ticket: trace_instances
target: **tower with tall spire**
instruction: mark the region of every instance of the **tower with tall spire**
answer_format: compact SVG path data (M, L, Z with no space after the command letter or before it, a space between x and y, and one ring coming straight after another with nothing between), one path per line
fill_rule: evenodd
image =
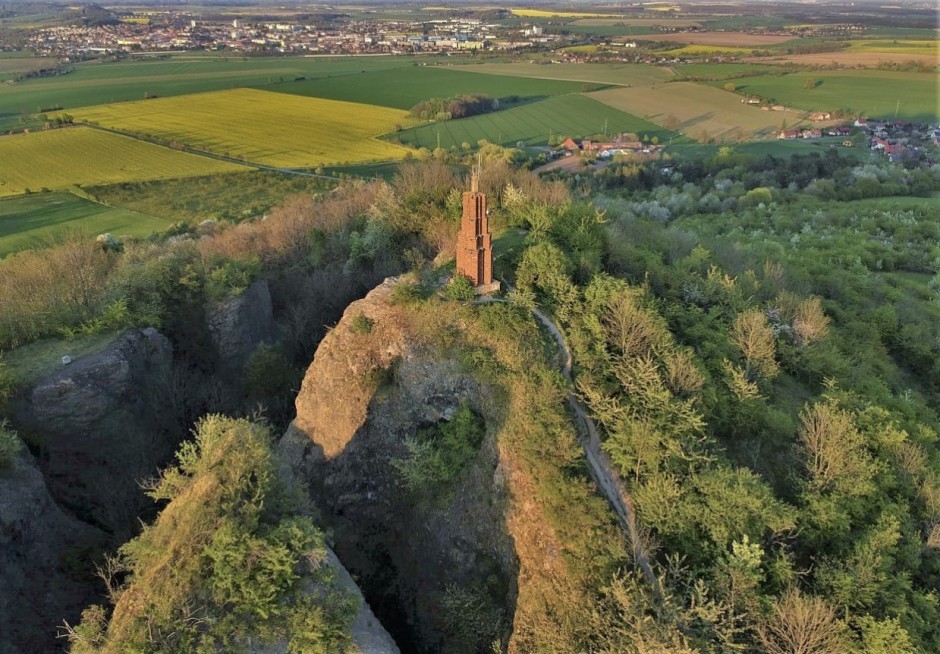
M456 264L457 272L469 278L478 292L491 292L498 289L498 282L494 285L492 275L492 238L489 231L486 204L486 195L479 191L479 173L476 169L471 173L470 190L463 193L463 206L460 230L457 241Z

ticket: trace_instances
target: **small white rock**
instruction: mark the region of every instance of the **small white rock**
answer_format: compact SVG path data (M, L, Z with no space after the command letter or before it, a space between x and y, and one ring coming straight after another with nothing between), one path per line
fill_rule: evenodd
M68 355L64 355L61 360L63 365L68 365L73 362L72 361L72 357Z

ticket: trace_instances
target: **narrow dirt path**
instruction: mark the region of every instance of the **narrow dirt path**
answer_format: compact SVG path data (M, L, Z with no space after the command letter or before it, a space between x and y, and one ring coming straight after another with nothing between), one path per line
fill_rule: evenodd
M549 317L537 308L532 308L533 315L545 326L556 342L562 361L562 374L569 386L567 401L577 419L578 427L581 434L581 443L591 475L617 515L620 522L625 531L636 564L650 585L657 586L657 579L651 567L644 541L637 527L633 502L608 455L601 448L599 434L585 407L576 396L571 373L573 357L561 331Z
M567 398L568 404L575 416L581 444L590 473L602 494L609 502L625 532L634 560L647 582L654 587L658 587L658 580L653 571L643 537L636 523L634 504L608 455L602 450L599 433L586 408L577 397L572 377L573 356L560 329L549 316L537 308L531 308L532 313L548 331L556 342L561 360L561 372L569 387ZM479 298L478 303L509 302L502 298ZM507 290L514 290L507 282L502 281Z

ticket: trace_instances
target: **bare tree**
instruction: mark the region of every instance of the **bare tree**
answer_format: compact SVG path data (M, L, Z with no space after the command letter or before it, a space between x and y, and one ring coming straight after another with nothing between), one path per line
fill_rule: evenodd
M803 596L797 589L790 589L775 603L770 614L760 621L757 627L757 636L767 654L841 654L847 650L848 644L845 633L845 626L837 617L835 611L820 598L813 596Z
M741 313L736 317L729 335L730 341L741 353L745 361L745 373L748 379L760 378L773 378L779 370L775 357L776 348L775 337L772 329L764 313L758 309L750 309Z

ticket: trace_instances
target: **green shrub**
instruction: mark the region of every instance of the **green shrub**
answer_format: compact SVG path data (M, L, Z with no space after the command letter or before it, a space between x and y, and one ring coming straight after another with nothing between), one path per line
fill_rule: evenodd
M371 332L374 325L374 321L365 315L358 314L350 321L350 328L354 333L361 334L367 334Z
M81 624L68 631L72 654L99 652L238 652L255 649L261 644L288 640L291 652L347 652L351 643L347 632L357 610L357 599L333 584L332 569L324 563L326 556L323 533L314 526L299 495L281 481L270 443L270 430L260 424L209 415L198 424L194 441L185 442L178 454L179 466L166 470L149 495L155 499L171 501L160 516L137 537L123 546L109 568L125 576L108 581L116 602L109 621L104 607L92 606L83 613Z
M16 391L16 379L13 373L5 363L0 362L0 408L1 410L12 397Z
M419 288L415 285L405 281L401 281L394 286L392 291L391 304L399 306L410 306L421 302L424 298L421 293Z
M404 482L411 490L419 492L444 485L453 480L476 453L483 439L485 428L483 420L472 411L468 404L463 403L451 420L425 429L419 430L416 435L405 440L405 445L409 452L407 458L394 460L393 464Z
M0 421L0 470L4 470L12 467L13 462L18 453L22 450L23 445L15 432L8 428L6 421Z
M463 301L470 301L474 299L475 295L473 285L470 279L466 276L456 272L445 290L445 295L452 300Z

